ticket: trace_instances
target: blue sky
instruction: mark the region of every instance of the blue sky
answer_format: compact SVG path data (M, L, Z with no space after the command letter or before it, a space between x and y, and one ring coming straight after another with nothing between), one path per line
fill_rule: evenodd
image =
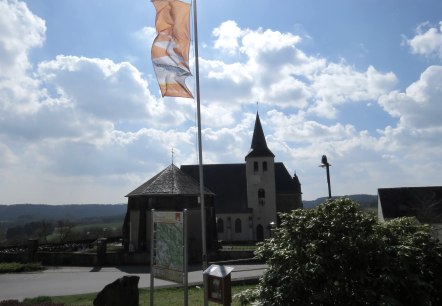
M327 195L325 170L317 166L325 153L331 164L332 194L339 195L361 193L376 194L377 188L388 187L441 185L442 123L442 2L437 0L415 1L372 0L350 1L299 1L199 0L198 19L204 163L242 163L250 147L257 102L268 145L291 174L296 172L302 184L303 198L308 200ZM195 109L195 102L189 99L161 98L150 59L150 49L154 36L155 10L149 1L56 0L36 1L0 0L0 204L24 203L125 203L125 195L171 163L171 149L177 165L197 163ZM191 77L187 83L193 91L195 81Z

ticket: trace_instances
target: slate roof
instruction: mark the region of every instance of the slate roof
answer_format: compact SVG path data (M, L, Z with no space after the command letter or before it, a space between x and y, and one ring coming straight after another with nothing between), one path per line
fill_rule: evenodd
M252 141L250 150L248 154L246 155L246 159L249 157L275 157L275 156L267 146L266 140L264 134L258 113L257 112L255 123Z
M131 192L125 196L127 197L138 196L151 196L174 195L196 196L200 194L199 182L182 171L173 164L172 164ZM205 188L205 194L214 195L209 189Z
M210 164L208 165L203 165L204 185L216 194L214 201L215 208L217 213L243 213L252 211L247 206L247 193L246 168L246 164ZM275 175L276 193L291 194L296 193L294 182L283 163L279 162L275 164ZM199 172L198 165L182 165L181 170L195 179L199 179Z
M275 184L276 192L279 193L288 194L292 194L296 192L300 192L300 185L299 180L296 175L293 179L282 162L276 162L275 165Z
M204 186L205 185L216 194L214 202L215 208L217 213L242 212L251 212L247 207L247 196L246 173L245 164L212 164L210 165L203 165ZM199 179L199 170L198 165L182 165L181 170L195 179Z
M434 186L432 187L412 187L390 188L382 188L378 189L378 195L380 206L384 219L388 219L400 217L407 217L414 216L422 223L442 223L442 186Z

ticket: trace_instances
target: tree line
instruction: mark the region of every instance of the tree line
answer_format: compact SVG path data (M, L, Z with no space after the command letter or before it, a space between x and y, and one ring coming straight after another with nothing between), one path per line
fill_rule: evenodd
M39 221L34 221L23 224L14 225L7 228L4 227L0 229L0 245L4 246L25 244L30 239L38 239L40 244L55 243L62 243L73 240L94 239L101 237L110 237L121 236L122 220L121 225L115 226L115 223L107 225L106 223L83 223L80 221L75 222L68 220L41 220Z

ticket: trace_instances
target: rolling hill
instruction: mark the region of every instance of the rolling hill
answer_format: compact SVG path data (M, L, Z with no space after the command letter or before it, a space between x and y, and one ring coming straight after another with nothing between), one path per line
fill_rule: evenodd
M12 222L16 223L25 222L29 222L41 220L70 220L72 221L82 219L102 217L112 217L126 214L127 204L72 204L58 205L36 204L15 204L13 205L0 205L0 222Z
M349 195L333 197L334 198L339 198L344 197L349 198L358 203L362 207L368 209L368 208L372 208L372 209L377 207L378 200L377 195L357 194L355 195ZM315 200L307 201L308 200L303 200L304 208L313 208L320 204L324 202L328 199L327 197L323 197Z

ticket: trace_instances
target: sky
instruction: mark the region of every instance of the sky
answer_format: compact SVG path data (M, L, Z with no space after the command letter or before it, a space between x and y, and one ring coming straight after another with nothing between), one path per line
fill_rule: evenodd
M442 0L339 0L335 1L323 0L199 0L197 6L203 163L242 163L250 148L255 117L258 110L269 147L275 155L275 161L284 163L289 172L297 175L302 185L303 199L310 200L328 195L325 169L319 167L322 155L327 155L330 167L332 195L377 194L377 188L441 185L442 125ZM196 102L192 99L161 97L150 57L150 50L155 34L155 11L151 1L91 0L0 0L0 204L35 203L59 204L74 203L126 203L125 195L171 164L198 164L196 116ZM193 46L190 51L191 69L195 75ZM195 77L186 80L189 87L194 93Z

